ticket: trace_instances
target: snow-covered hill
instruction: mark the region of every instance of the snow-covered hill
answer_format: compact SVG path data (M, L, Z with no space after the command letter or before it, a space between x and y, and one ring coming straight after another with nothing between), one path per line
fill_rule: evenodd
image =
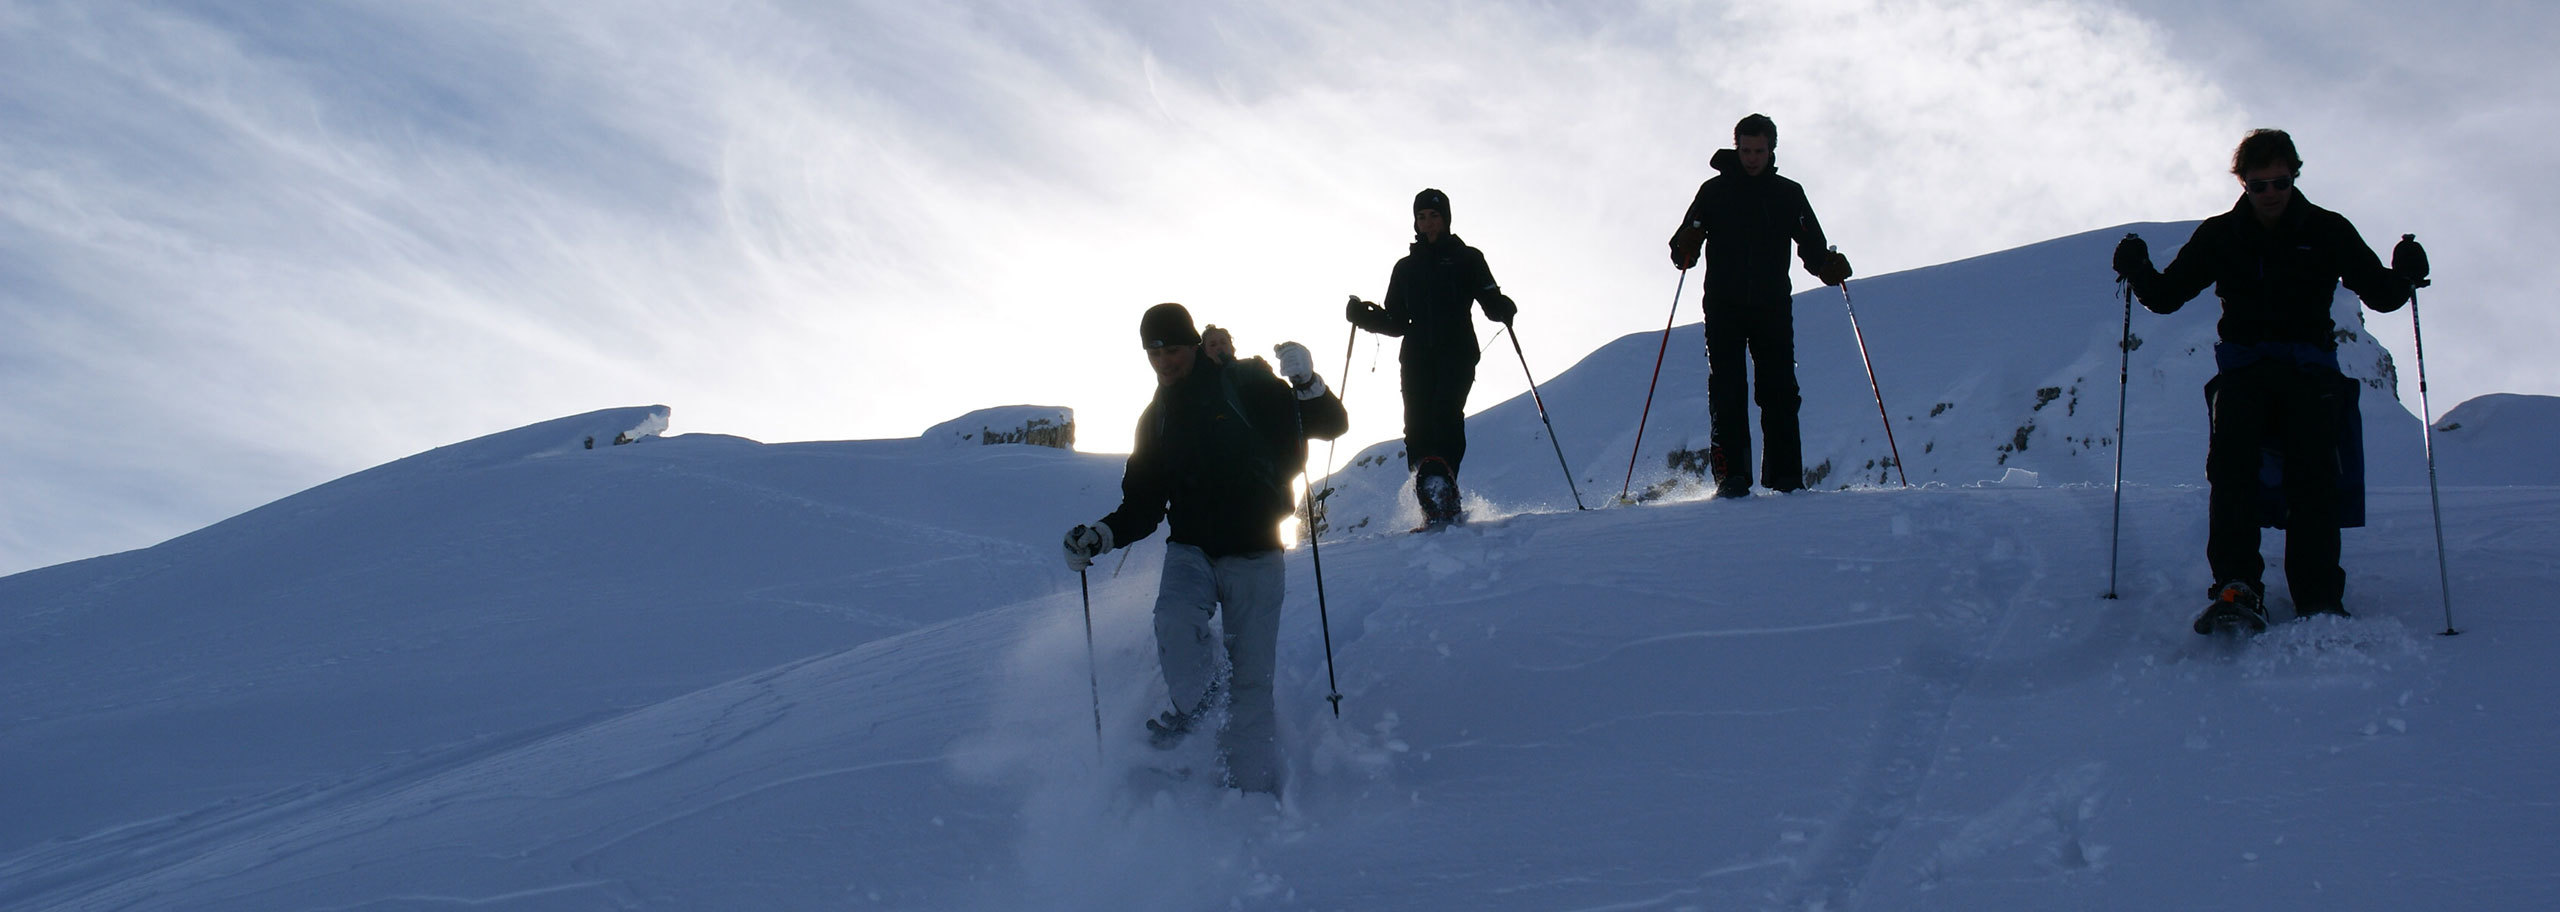
M1153 775L1138 724L1161 704L1148 619L1162 538L1106 558L1091 574L1092 665L1077 580L1057 566L1056 536L1117 502L1118 456L944 439L769 445L719 435L660 436L665 408L612 409L471 440L339 480L158 547L0 578L0 909L842 908L865 909L2358 909L2555 907L2560 793L2544 769L2560 741L2550 597L2560 579L2560 487L2481 487L2536 475L2550 428L2538 402L2467 404L2438 422L2458 637L2445 637L2423 464L2376 467L2368 527L2345 535L2351 618L2287 624L2246 645L2186 633L2203 585L2200 375L2180 351L2211 311L2141 315L2117 600L2108 589L2112 458L2108 379L2121 312L2103 287L2069 319L2035 322L2076 278L2036 278L2019 264L1963 281L1962 264L1853 284L1915 481L1937 485L1572 511L1542 427L1524 401L1497 404L1472 422L1480 523L1429 537L1355 529L1324 540L1325 618L1319 619L1311 553L1291 553L1278 693L1290 788L1279 806ZM1596 485L1623 471L1653 336L1606 347L1545 386L1565 442ZM1821 343L1819 296L1799 302L1809 450L1846 466L1876 419L1847 339ZM1699 376L1692 325L1684 381L1668 366L1645 452L1703 441ZM1340 501L1388 504L1400 477ZM1391 407L1385 390L1352 388L1354 409ZM1328 630L1343 714L1328 710ZM2018 466L2043 482L1975 486ZM2102 247L2114 230L2053 243ZM2032 419L2031 445L1998 450Z

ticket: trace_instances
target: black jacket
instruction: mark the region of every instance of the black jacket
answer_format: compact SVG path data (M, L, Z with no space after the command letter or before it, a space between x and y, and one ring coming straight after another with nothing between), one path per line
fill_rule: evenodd
M1778 175L1775 163L1756 176L1746 174L1732 149L1718 150L1710 162L1719 174L1703 183L1683 217L1680 230L1705 240L1707 307L1760 306L1789 301L1793 288L1787 274L1790 241L1796 246L1796 255L1810 272L1827 252L1827 240L1800 184Z
M2311 204L2297 189L2276 227L2261 226L2244 194L2231 211L2204 220L2164 272L2141 271L2129 279L2145 308L2161 314L2173 313L2211 284L2224 304L2217 330L2221 341L2234 344L2297 343L2334 351L2337 343L2330 305L2341 281L2371 308L2382 313L2396 310L2410 299L2410 284L2386 268L2345 217Z
M1110 527L1115 544L1124 547L1146 538L1170 515L1169 541L1197 546L1212 558L1280 549L1278 522L1295 510L1291 483L1306 465L1306 438L1333 439L1347 430L1347 412L1332 393L1304 401L1259 358L1222 366L1203 356L1185 379L1160 388L1139 419L1135 445L1124 470L1122 504L1102 521Z
M1408 255L1395 264L1378 319L1360 322L1361 329L1405 338L1400 351L1400 363L1423 366L1476 364L1481 354L1471 314L1477 301L1484 302L1488 318L1507 320L1514 308L1494 279L1482 253L1450 233L1434 241L1415 240Z

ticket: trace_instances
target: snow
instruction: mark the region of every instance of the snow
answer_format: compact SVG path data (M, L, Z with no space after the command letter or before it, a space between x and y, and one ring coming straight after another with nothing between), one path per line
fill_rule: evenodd
M1074 441L1073 411L1067 408L1021 405L976 410L928 429L920 438L953 446L971 446L1013 443L1026 443L1071 448Z
M1471 420L1470 525L1406 536L1400 458L1345 472L1322 551L1326 618L1319 622L1311 552L1291 552L1278 691L1290 788L1280 803L1147 772L1206 756L1146 748L1139 723L1162 705L1149 621L1161 535L1090 570L1091 656L1078 582L1059 565L1057 535L1116 504L1120 456L922 439L769 445L712 434L665 435L667 408L610 409L469 440L337 480L154 548L0 577L0 909L846 908L857 909L1545 909L2550 908L2560 904L2553 652L2557 487L2536 482L2556 420L2545 401L2468 402L2437 422L2457 637L2447 637L2417 419L2369 391L2370 526L2345 533L2351 618L2294 622L2277 572L2270 633L2242 643L2187 632L2204 590L2201 368L2186 348L2211 336L2211 300L2169 318L2137 313L2121 559L2109 590L2115 342L2123 316L2102 275L2114 230L1852 285L1916 489L1877 487L1881 429L1831 289L1797 301L1808 449L1858 485L1724 502L1674 483L1645 504L1576 512L1531 404L1500 402ZM1614 499L1657 335L1633 335L1541 384L1588 503ZM1667 364L1636 487L1675 480L1662 455L1704 441L1695 324ZM1352 389L1352 408L1392 408L1387 389ZM1343 714L1326 703L1328 628Z

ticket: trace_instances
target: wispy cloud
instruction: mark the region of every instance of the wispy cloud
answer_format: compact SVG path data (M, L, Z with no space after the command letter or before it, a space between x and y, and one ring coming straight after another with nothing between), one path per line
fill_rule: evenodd
M0 5L0 376L1 466L0 572L152 541L345 472L481 432L603 406L668 402L681 429L780 439L902 436L969 408L1020 401L1076 406L1087 448L1119 447L1150 386L1132 326L1145 303L1180 299L1254 348L1297 337L1338 370L1341 296L1376 296L1409 234L1407 202L1424 185L1451 192L1457 231L1483 248L1515 297L1534 366L1552 373L1609 337L1659 324L1673 281L1660 244L1736 117L1759 109L1781 122L1781 167L1807 184L1833 235L1868 273L1937 262L2121 221L2199 216L2229 203L2218 158L2256 113L2213 61L2182 54L2184 34L2107 5L2002 0L1890 3L1789 4L746 4L262 5L241 9L108 3ZM1372 375L1364 339L1350 379L1356 441L1397 434L1391 362ZM1525 388L1512 364L1486 362L1478 405Z

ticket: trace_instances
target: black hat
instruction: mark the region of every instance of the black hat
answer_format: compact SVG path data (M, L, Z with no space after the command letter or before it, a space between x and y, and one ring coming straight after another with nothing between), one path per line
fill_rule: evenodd
M1445 220L1450 216L1449 200L1446 194L1439 190L1426 188L1418 193L1414 199L1413 208L1416 212L1425 209L1432 209L1440 212Z
M1144 347L1151 350L1171 345L1198 345L1201 339L1187 310L1179 303L1163 303L1149 308L1142 317L1140 330Z

